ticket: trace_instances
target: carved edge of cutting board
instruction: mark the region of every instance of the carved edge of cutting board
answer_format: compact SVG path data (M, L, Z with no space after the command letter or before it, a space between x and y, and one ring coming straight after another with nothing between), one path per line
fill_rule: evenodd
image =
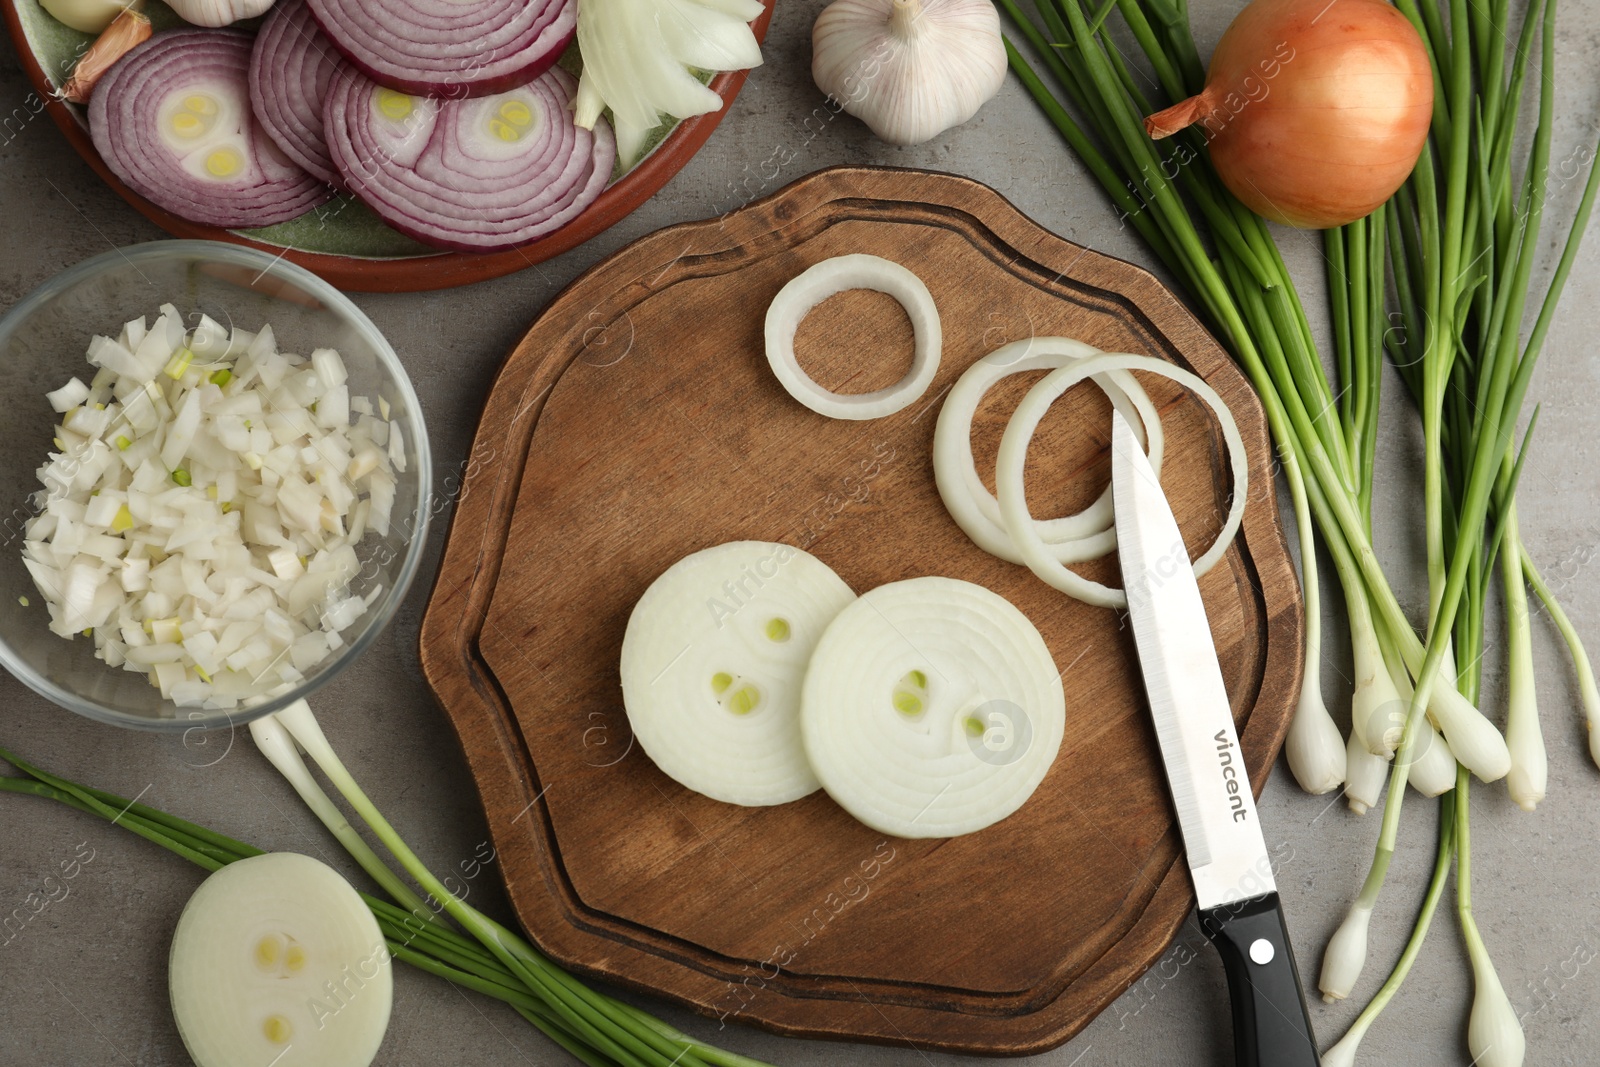
M526 454L546 396L573 359L606 346L601 310L586 293L607 293L607 305L625 303L705 270L724 273L729 258L758 255L784 245L808 215L843 201L857 215L944 211L976 222L989 240L1041 274L1105 288L1131 304L1216 388L1235 414L1249 454L1252 497L1240 534L1248 541L1266 628L1261 690L1240 733L1251 780L1258 795L1281 745L1301 683L1302 616L1298 585L1278 516L1271 445L1261 408L1245 377L1180 301L1143 268L1080 247L1041 228L989 187L958 176L887 168L837 167L817 172L726 216L667 228L640 239L587 271L544 310L506 359L489 396L468 462L420 638L424 674L450 717L478 786L513 906L536 943L558 961L623 985L668 996L704 1013L749 971L665 935L647 952L632 943L655 932L588 909L576 899L546 847L551 829L538 810L533 764L512 710L478 654L476 641L495 586ZM1027 1055L1068 1040L1144 973L1171 944L1194 901L1180 852L1172 860L1129 933L1043 1005L1021 998L967 997L925 988L923 1000L865 995L853 981L776 975L736 1018L786 1035L853 1039L979 1054Z

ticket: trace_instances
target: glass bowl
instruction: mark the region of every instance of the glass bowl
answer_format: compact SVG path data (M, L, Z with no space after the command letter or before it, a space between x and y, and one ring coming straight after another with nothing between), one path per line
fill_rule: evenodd
M418 399L396 353L374 325L346 296L308 271L257 249L205 241L162 241L105 253L64 271L19 302L0 322L0 392L10 409L0 423L0 665L31 688L65 708L100 721L128 727L176 731L246 722L280 709L332 680L371 644L396 611L418 567L429 514L432 460ZM351 395L385 400L405 439L405 472L396 471L396 492L389 535L368 534L355 548L362 567L349 589L360 596L382 587L363 615L341 633L344 643L288 690L230 709L177 707L137 672L111 667L95 657L91 639L64 639L49 630L47 610L21 557L25 523L36 513L37 469L46 462L58 418L43 394L76 376L87 382L94 371L84 355L92 335L117 336L124 322L143 316L152 322L162 303L174 303L192 327L202 312L220 323L255 331L270 323L282 351L307 355L318 346L336 348L346 365Z

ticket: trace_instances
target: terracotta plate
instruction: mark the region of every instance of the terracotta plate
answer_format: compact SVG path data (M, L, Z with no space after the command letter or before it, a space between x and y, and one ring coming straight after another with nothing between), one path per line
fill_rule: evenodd
M92 38L62 25L42 10L37 0L0 0L10 36L35 93L11 115L17 121L45 110L82 157L109 186L145 216L174 236L223 241L265 249L310 269L343 290L393 292L445 289L505 275L566 252L611 227L654 195L705 143L744 83L747 71L718 73L708 84L725 100L722 110L661 128L656 146L643 160L611 184L589 207L555 233L518 248L492 253L439 252L394 232L355 198L345 195L288 223L257 230L229 230L188 222L153 204L124 185L103 162L90 139L84 108L62 102L55 94ZM158 28L184 24L158 0L149 0L147 9ZM776 0L764 0L767 9L752 25L758 39L764 38Z
M1153 353L1204 375L1235 412L1249 450L1249 501L1241 537L1202 585L1253 781L1264 782L1299 690L1301 631L1299 589L1278 521L1265 420L1245 378L1181 304L1145 271L1076 246L1032 224L992 190L957 176L843 167L817 173L729 217L658 231L593 268L546 309L507 360L487 404L422 632L423 667L459 734L480 789L515 909L541 948L577 970L655 992L714 1016L782 1031L982 1053L1031 1053L1065 1041L1143 972L1170 942L1193 902L1131 644L1118 613L1079 604L973 546L950 520L935 491L929 449L941 397L965 368L1006 341L1064 333L1107 349ZM854 821L822 793L771 809L721 805L676 785L631 742L618 679L619 647L632 605L658 573L688 552L739 537L785 541L811 550L859 591L903 577L940 573L981 583L1009 598L1039 626L1062 672L1068 699L1066 740L1045 782L1018 814L986 830L953 840L888 840ZM894 416L871 422L830 421L798 405L777 385L762 352L764 310L785 281L820 259L865 250L906 264L928 283L944 322L943 366L924 399ZM910 363L909 321L889 298L858 290L825 301L801 327L801 361L825 387L859 392L895 381ZM1161 476L1194 554L1217 532L1231 489L1219 432L1201 402L1151 376L1146 385L1164 415L1168 457ZM1030 455L1029 483L1036 515L1077 510L1108 483L1109 406L1093 389L1075 390L1050 413ZM980 467L990 468L1005 418L1035 375L1009 378L982 405L973 435ZM1114 583L1114 559L1084 569Z

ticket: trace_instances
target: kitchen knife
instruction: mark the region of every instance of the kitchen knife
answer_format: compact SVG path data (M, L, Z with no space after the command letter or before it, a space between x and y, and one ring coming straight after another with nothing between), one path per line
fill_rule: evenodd
M1230 990L1236 1058L1239 1067L1318 1067L1314 1037L1207 617L1182 537L1159 481L1126 421L1114 411L1112 462L1115 527L1129 615L1155 728L1196 892L1201 928L1222 956Z

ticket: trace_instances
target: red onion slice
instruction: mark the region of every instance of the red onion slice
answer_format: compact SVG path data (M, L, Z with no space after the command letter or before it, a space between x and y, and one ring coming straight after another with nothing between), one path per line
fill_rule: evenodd
M249 104L248 73L253 37L236 31L195 29L161 32L128 53L99 82L89 104L91 139L108 166L125 184L155 204L192 222L228 228L259 227L286 221L329 199L333 191L286 157L257 127Z
M322 181L339 189L344 185L329 156L323 129L323 108L331 83L341 69L348 69L339 51L322 33L304 0L280 0L259 30L251 57L249 81L251 107L259 124L285 155Z
M442 248L467 251L501 250L522 245L553 232L587 207L609 183L617 146L609 126L600 122L593 132L576 127L571 116L576 79L554 67L527 85L494 96L446 100L402 94L354 73L335 80L325 108L325 128L332 159L349 187L392 227L423 242Z
M576 33L576 0L306 0L318 24L352 63L379 84L407 94L456 98L491 95L528 83L552 66Z

